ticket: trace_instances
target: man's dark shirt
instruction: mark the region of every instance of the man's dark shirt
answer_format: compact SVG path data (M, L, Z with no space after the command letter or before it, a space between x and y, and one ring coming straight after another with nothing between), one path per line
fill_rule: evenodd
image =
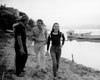
M19 44L18 43L17 37L20 36L21 36L21 39L23 44L26 43L26 35L25 26L21 23L15 23L18 25L14 26L14 30L15 34L14 32L15 36L14 34L15 40L15 44Z
M50 40L52 41L52 46L60 46L61 44L61 36L62 38L62 46L64 44L65 40L64 34L60 32L57 34L55 34L51 33L48 38L47 45L47 50L49 50Z

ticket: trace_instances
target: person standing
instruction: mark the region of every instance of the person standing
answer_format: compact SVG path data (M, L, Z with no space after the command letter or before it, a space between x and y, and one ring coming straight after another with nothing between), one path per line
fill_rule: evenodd
M43 22L43 20L39 19L37 20L37 24L32 30L32 34L33 32L32 38L34 42L34 46L32 47L34 47L34 51L36 55L36 60L37 64L36 68L40 69L41 71L46 72L45 67L45 54L44 56L45 52L45 46L47 42L47 30Z
M26 28L28 21L28 17L25 15L23 16L14 24L13 25L14 34L15 42L14 44L15 48L14 46L15 50L15 54L16 52L15 57L15 63L16 75L18 76L22 76L22 72L25 70L23 70L25 66L25 64L27 60L28 56L26 44Z
M59 66L59 61L60 59L62 46L64 45L65 39L64 35L61 31L60 33L59 26L59 24L58 23L54 23L52 29L52 30L48 38L47 43L47 52L48 52L50 44L50 40L52 42L51 45L50 51L53 63L53 71L54 79L56 79L56 74L58 70ZM62 44L61 42L62 40Z

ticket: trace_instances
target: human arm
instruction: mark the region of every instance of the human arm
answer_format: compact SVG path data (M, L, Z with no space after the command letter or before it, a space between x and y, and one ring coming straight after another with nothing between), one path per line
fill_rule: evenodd
M24 50L21 37L19 34L17 37L18 43L20 47L20 51L23 55L24 51Z
M61 47L64 45L65 41L65 37L63 33L61 33L62 41Z
M47 30L45 30L45 35L44 33L45 36L45 40L46 38L45 43L46 45L47 43L48 37Z
M22 35L22 29L23 29L20 24L19 24L15 26L14 31L14 32L16 36L16 38L18 42L18 44L20 48L20 52L23 54L24 53L24 49L22 41L22 37L21 39Z
M51 35L49 35L47 41L47 52L49 49L51 37Z
M32 41L35 41L36 39L36 33L35 35L36 28L34 26L31 31L31 36L30 37Z
M33 41L40 41L37 37L37 31L38 33L37 28L38 27L34 27L32 30L32 36L31 37Z

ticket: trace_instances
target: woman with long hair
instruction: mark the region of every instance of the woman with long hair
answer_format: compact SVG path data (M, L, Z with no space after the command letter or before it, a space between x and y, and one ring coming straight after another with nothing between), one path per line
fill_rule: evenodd
M50 34L48 37L47 44L47 52L48 52L50 44L50 40L52 42L51 45L50 51L53 63L53 71L54 79L56 79L56 74L58 70L59 66L59 61L60 59L62 46L64 45L65 39L64 35L61 31L60 33L59 24L60 23L54 23ZM61 42L62 40L62 44Z

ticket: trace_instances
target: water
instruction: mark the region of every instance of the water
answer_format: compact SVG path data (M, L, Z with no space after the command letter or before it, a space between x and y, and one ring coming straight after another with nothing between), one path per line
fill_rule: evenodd
M74 57L74 61L78 63L78 64L82 64L88 67L93 67L91 68L99 69L100 71L100 43L94 42L87 42L89 41L83 42L79 42L75 40L73 41L69 42L71 41L66 41L62 49L62 55L61 56L65 58L67 58L71 60L72 60L72 53ZM100 35L100 29L78 29L74 31L77 33L93 32L91 33L94 35ZM66 31L69 31L67 30L61 30L65 35L65 36L67 40L67 36Z

